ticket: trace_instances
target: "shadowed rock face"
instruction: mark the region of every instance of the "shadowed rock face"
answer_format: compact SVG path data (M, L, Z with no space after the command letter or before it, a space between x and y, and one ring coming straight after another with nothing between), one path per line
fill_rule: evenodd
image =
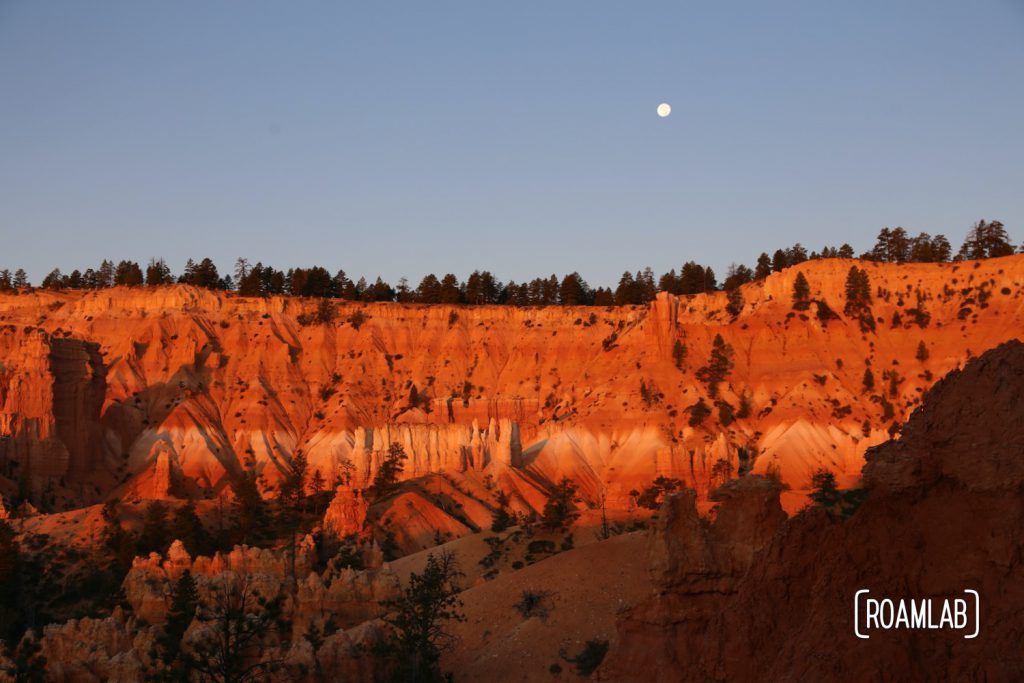
M0 474L25 486L27 479L35 496L47 495L43 487L62 481L84 482L101 459L103 446L100 419L106 392L105 371L98 345L78 339L61 338L36 328L8 326L0 328Z
M318 302L287 298L251 299L180 286L0 295L0 426L0 484L13 488L28 452L37 453L31 467L37 492L55 486L59 502L77 506L113 495L151 497L218 495L251 457L269 484L276 483L300 449L330 485L339 476L359 488L369 483L391 441L401 442L409 455L404 477L444 472L503 481L529 508L544 503L539 492L566 475L576 480L584 498L622 508L658 475L684 479L705 500L720 460L731 469L776 470L793 489L805 488L813 470L825 465L844 486L857 482L866 448L885 440L889 426L901 423L933 382L975 354L1021 334L1024 255L977 262L896 265L857 263L869 272L876 331L865 333L854 318L819 316L818 302L801 312L792 309L793 280L802 272L810 283L813 299L840 313L845 305L844 284L851 260L811 261L741 288L744 304L738 316L727 314L725 292L681 298L662 294L651 306L616 308L570 307L462 307L338 302L336 323L302 326L297 320ZM718 334L731 346L733 365L714 398L698 375ZM698 428L689 425L689 410L702 397L713 411ZM865 368L873 370L874 388L862 384ZM917 357L918 343L925 342L927 358Z
M608 680L1020 680L1024 673L1020 644L1024 631L1019 615L1024 599L1024 553L1024 344L1015 341L1000 345L938 383L910 419L901 437L869 451L863 477L868 497L852 516L844 520L817 507L780 524L764 483L731 490L711 524L697 518L690 495L667 500L651 539L651 568L660 592L625 615L619 624L620 641L601 669ZM853 597L863 587L878 596L897 598L947 597L973 588L981 594L981 635L973 641L951 631L888 631L861 641L853 633Z

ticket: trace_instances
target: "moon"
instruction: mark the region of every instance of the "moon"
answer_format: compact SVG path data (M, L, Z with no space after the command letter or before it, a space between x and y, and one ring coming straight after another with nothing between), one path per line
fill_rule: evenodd
M669 116L671 112L671 106L666 103L660 103L657 108L657 113L659 117L664 118Z

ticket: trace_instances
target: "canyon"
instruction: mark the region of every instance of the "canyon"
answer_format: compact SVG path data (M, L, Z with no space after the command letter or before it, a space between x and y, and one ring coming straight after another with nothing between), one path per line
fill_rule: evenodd
M996 654L1020 636L1004 608L986 608L983 627L1001 635L974 646L899 633L877 650L852 640L846 596L868 578L879 593L916 598L957 590L961 578L999 596L1019 567L1020 406L1024 405L1024 259L1023 255L939 264L891 264L835 259L809 261L739 288L739 294L661 295L649 306L516 308L248 298L181 285L80 291L28 291L0 298L0 510L16 528L24 550L70 593L93 561L107 500L122 500L120 523L137 530L149 501L165 501L173 511L191 500L209 530L222 526L242 480L254 473L265 497L274 499L300 453L326 483L314 529L291 540L194 555L176 540L164 553L136 556L119 582L124 601L98 615L64 610L33 634L53 681L136 681L154 665L152 650L170 608L174 583L188 570L205 601L239 580L281 600L287 625L266 650L292 680L376 680L381 662L366 655L391 634L380 615L434 552L453 552L461 565L466 620L452 625L458 645L443 655L442 666L460 681L572 680L572 655L591 639L610 648L594 680L707 680L886 677L883 663L928 678L927 661L941 661L965 677L1013 680L1022 673L1017 659ZM812 474L831 471L840 489L864 494L853 514L809 504ZM544 531L533 522L565 479L575 485L577 514L565 530ZM399 488L379 499L366 495L393 443L407 454ZM866 271L870 287L868 309L848 307L847 278L852 266ZM521 615L513 603L532 590L551 597L544 615ZM326 538L356 542L359 568L341 566ZM503 499L515 519L509 530L488 532ZM649 505L642 500L659 480L673 488ZM807 302L794 302L794 286L802 276L811 288ZM310 629L325 636L316 648L305 636ZM786 647L772 645L778 628Z
M533 309L337 302L335 318L326 324L308 323L317 304L296 298L245 298L183 286L68 292L37 291L0 297L0 484L7 496L27 486L34 504L59 510L120 498L212 498L222 494L249 461L271 486L287 472L294 454L302 452L327 481L367 485L391 442L402 443L408 455L405 478L448 472L478 489L486 476L511 495L515 508L537 510L550 484L569 476L589 503L625 508L634 492L660 476L682 479L704 499L722 472L772 473L793 490L806 489L813 470L828 467L844 486L857 482L866 449L882 441L908 417L932 382L980 352L1021 334L1023 256L970 262L896 265L831 259L807 262L741 288L742 309L731 316L725 292L679 297L663 294L647 308L546 307ZM874 332L841 313L847 272L856 263L869 274ZM733 365L713 398L698 372L707 363L717 334L731 347ZM793 310L793 285L798 274L806 277L812 291L809 309ZM688 410L702 398L712 411L701 425L691 427ZM864 369L871 369L875 386L864 387Z

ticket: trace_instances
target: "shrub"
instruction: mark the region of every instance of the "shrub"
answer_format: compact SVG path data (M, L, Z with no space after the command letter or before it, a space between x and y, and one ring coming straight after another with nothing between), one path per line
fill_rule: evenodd
M636 506L654 510L658 509L666 496L678 490L682 490L685 486L682 480L675 478L670 478L663 476L659 476L642 492L631 491L630 493L635 499Z
M334 304L330 301L322 298L317 307L315 317L316 323L323 325L329 325L335 320L337 313Z
M595 671L602 662L606 655L609 647L608 641L595 639L586 641L583 649L579 654L572 658L566 658L566 660L575 664L577 673L581 676L588 676Z
M551 591L528 589L522 592L519 599L514 606L524 619L527 619L535 616L544 621L547 617L551 608L550 601L555 594Z
M701 397L696 403L689 407L690 417L688 422L689 426L696 428L702 424L704 419L711 414L711 409Z
M682 369L685 361L687 350L685 343L677 339L674 343L672 354L673 361L677 369Z
M534 540L529 543L527 549L528 554L551 554L555 552L555 545L553 541L549 540Z
M354 329L359 330L362 325L368 320L368 316L361 310L357 310L348 317L347 321Z

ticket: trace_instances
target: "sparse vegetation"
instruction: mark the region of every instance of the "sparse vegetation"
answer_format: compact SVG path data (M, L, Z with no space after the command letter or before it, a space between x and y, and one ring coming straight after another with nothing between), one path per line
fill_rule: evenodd
M574 657L566 657L563 653L563 659L574 664L577 672L581 676L588 676L596 670L603 661L607 653L609 646L608 641L597 639L587 640L581 651Z
M534 589L526 589L520 595L519 600L513 605L524 619L535 617L545 621L551 610L551 602L555 594L551 591Z
M811 485L812 491L809 497L814 504L831 512L841 514L844 518L852 515L864 500L866 493L863 489L849 489L841 492L837 486L835 476L831 471L822 468L817 470L812 476Z
M685 488L684 482L676 478L670 478L663 476L659 476L654 480L650 486L646 488L641 492L634 490L629 493L634 500L637 507L655 510L659 508L665 497L674 492Z

